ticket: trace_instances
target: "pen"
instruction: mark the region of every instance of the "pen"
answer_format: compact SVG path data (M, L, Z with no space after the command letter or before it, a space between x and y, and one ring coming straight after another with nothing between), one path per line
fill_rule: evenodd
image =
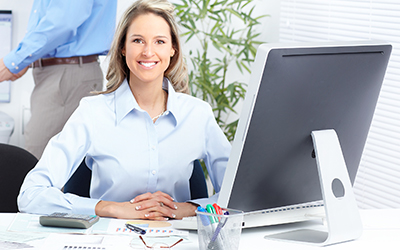
M201 214L199 215L202 222L203 226L208 226L210 223L209 218L204 215ZM199 206L197 207L197 211L205 213L207 212L203 207Z
M206 205L206 208L207 212L215 215L216 214L215 209L211 204ZM211 223L212 224L218 222L218 218L217 220L214 216L209 216Z
M126 223L125 226L129 229L135 232L136 233L143 235L146 234L146 231L143 229L134 225Z
M221 229L225 226L226 223L228 218L222 218L213 234L211 239L207 247L207 249L215 249L216 246L215 245L217 238L220 233ZM222 240L221 243L222 244L223 244Z
M214 207L216 214L221 215L223 214L221 207L215 203L212 205ZM213 219L220 221L221 219L221 217L217 217Z
M220 249L224 249L224 238L222 234L221 230L225 225L227 221L226 217L221 218L220 216L210 216L210 219L212 227L212 231L209 243L207 246L207 249L212 250ZM222 208L215 203L213 205L209 204L206 207L206 211L209 213L216 215L222 215L223 213ZM214 222L219 224L215 227L215 226Z

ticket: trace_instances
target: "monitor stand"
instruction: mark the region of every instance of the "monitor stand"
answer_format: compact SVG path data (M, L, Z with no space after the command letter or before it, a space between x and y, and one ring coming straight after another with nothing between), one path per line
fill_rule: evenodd
M322 246L358 239L362 233L362 224L355 198L338 138L334 130L330 129L328 130L312 131L312 135L322 193L324 202L327 230L323 231L308 229L302 229L271 235L265 236L265 239L273 239L289 241L294 241Z

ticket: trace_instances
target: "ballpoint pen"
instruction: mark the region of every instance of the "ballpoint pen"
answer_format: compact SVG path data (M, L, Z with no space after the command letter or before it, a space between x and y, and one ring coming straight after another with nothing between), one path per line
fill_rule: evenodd
M222 218L213 234L209 243L207 247L207 249L217 249L215 248L219 249L220 246L217 246L215 245L217 238L219 235L221 230L225 225L227 221L228 218L224 217L225 218ZM223 244L223 238L220 243L221 244Z
M143 235L146 234L146 230L143 229L137 226L127 223L124 225L129 229L136 233Z

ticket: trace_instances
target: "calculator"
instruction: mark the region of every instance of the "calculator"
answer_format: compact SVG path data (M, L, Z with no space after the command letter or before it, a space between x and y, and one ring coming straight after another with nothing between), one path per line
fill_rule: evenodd
M72 214L56 212L52 214L44 216L40 216L39 221L42 226L62 227L73 228L77 228L86 229L90 227L94 224L99 220L99 216L93 215Z

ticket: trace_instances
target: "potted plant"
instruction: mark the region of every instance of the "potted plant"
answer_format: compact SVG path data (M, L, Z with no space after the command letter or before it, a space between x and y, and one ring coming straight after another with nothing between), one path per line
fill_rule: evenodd
M182 36L186 38L186 45L190 40L192 44L199 44L190 48L189 55L191 64L189 64L189 84L192 95L200 98L210 103L214 111L216 120L229 140L233 140L237 126L238 120L227 122L228 117L231 112L236 113L235 107L245 96L246 86L244 82L236 81L228 82L228 73L238 70L242 73L246 72L250 73L250 65L254 60L256 52L256 46L262 43L255 40L260 34L255 31L255 27L260 24L259 19L265 16L253 17L254 3L251 8L252 0L181 0L181 4L175 4L178 21L184 29Z

